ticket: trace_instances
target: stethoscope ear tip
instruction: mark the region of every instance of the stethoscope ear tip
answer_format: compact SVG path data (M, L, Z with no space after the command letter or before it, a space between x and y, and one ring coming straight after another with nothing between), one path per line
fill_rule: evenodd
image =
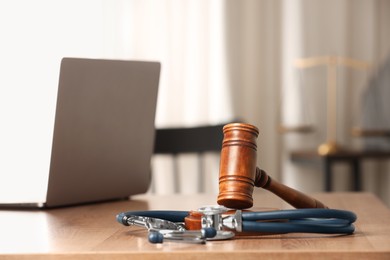
M153 232L149 232L148 237L149 242L154 244L163 243L164 235L157 231L151 231Z
M128 226L128 224L126 222L125 220L124 222L126 214L125 213L121 213L117 215L116 216L117 223L118 222L121 224Z
M217 232L215 228L211 228L211 227L209 228L203 228L204 232L205 239L206 238L212 238L216 236L217 234Z

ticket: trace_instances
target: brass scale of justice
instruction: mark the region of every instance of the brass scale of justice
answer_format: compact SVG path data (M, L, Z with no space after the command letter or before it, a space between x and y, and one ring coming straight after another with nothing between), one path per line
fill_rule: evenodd
M148 229L148 239L150 243L161 243L168 241L204 244L208 241L230 239L240 235L255 236L270 234L301 233L341 234L349 235L355 232L354 223L358 217L352 212L338 209L330 209L321 202L309 196L273 180L266 172L258 167L256 162L257 154L257 139L259 132L258 128L250 124L232 123L224 126L220 163L219 182L219 193L216 206L205 206L195 210L186 211L162 210L131 211L119 213L116 217L117 222L126 226L140 226ZM252 194L255 187L261 187L273 193L297 209L286 210L256 211L249 210L253 205Z
M367 71L372 67L368 62L347 57L335 56L320 56L318 57L313 57L297 59L295 62L295 66L299 69L306 69L318 66L326 66L327 76L327 84L326 88L327 92L326 97L327 102L326 117L326 141L318 146L317 150L318 154L323 156L340 152L347 149L341 146L336 139L337 133L337 112L338 108L337 95L337 67L342 66L361 71ZM359 137L381 137L390 135L390 130L386 129L364 129L356 127L353 127L351 132L352 136ZM279 132L283 133L294 132L307 133L313 131L313 126L304 124L299 126L279 126Z

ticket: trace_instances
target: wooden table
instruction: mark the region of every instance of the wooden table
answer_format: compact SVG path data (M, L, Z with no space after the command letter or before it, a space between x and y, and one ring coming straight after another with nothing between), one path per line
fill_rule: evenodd
M352 210L358 215L355 234L347 236L312 234L291 234L260 236L249 238L239 238L232 240L208 242L204 245L176 243L170 242L162 244L150 244L147 240L145 231L139 228L122 226L116 222L115 215L123 211L145 209L179 209L184 210L195 209L203 205L215 204L215 196L202 195L182 196L135 196L132 200L47 210L0 210L0 259L44 259L48 258L69 259L181 259L205 258L218 259L338 259L390 259L390 210L373 195L366 193L324 193L312 195L332 208ZM254 196L256 207L288 208L290 207L273 194L261 191Z

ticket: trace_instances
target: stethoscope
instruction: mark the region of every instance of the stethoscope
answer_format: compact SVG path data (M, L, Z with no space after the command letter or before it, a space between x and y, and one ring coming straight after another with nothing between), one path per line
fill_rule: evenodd
M356 220L356 215L351 211L332 209L319 209L317 208L309 209L280 210L261 212L251 212L236 210L234 214L227 215L226 213L229 209L223 206L208 206L197 209L197 212L201 213L201 230L186 230L185 219L190 213L189 211L154 210L146 211L131 211L118 214L116 218L118 222L126 226L140 226L145 228L149 231L148 236L149 242L154 243L161 243L165 240L181 242L200 243L204 243L208 240L221 240L233 238L236 232L253 232L285 234L286 233L311 233L334 234L351 234L356 230L353 224Z

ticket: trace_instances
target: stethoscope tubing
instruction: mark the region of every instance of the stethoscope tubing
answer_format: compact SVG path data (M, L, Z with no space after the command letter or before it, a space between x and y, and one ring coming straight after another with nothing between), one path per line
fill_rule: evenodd
M329 209L299 209L295 210L284 210L264 212L244 212L242 215L242 231L274 233L309 233L338 234L350 234L354 232L355 228L352 223L356 221L356 215L352 212L343 210ZM272 220L279 220L282 222L256 222L259 221L268 221Z
M311 233L334 234L352 234L355 229L354 225L349 224L342 226L338 226L323 224L308 224L284 222L263 222L243 221L242 226L242 230L248 232L280 233Z
M357 216L353 212L344 210L330 209L319 209L304 209L286 210L282 210L262 212L243 212L242 217L243 221L275 220L280 219L296 220L303 219L311 218L322 219L341 219L349 221L351 223L356 221Z

